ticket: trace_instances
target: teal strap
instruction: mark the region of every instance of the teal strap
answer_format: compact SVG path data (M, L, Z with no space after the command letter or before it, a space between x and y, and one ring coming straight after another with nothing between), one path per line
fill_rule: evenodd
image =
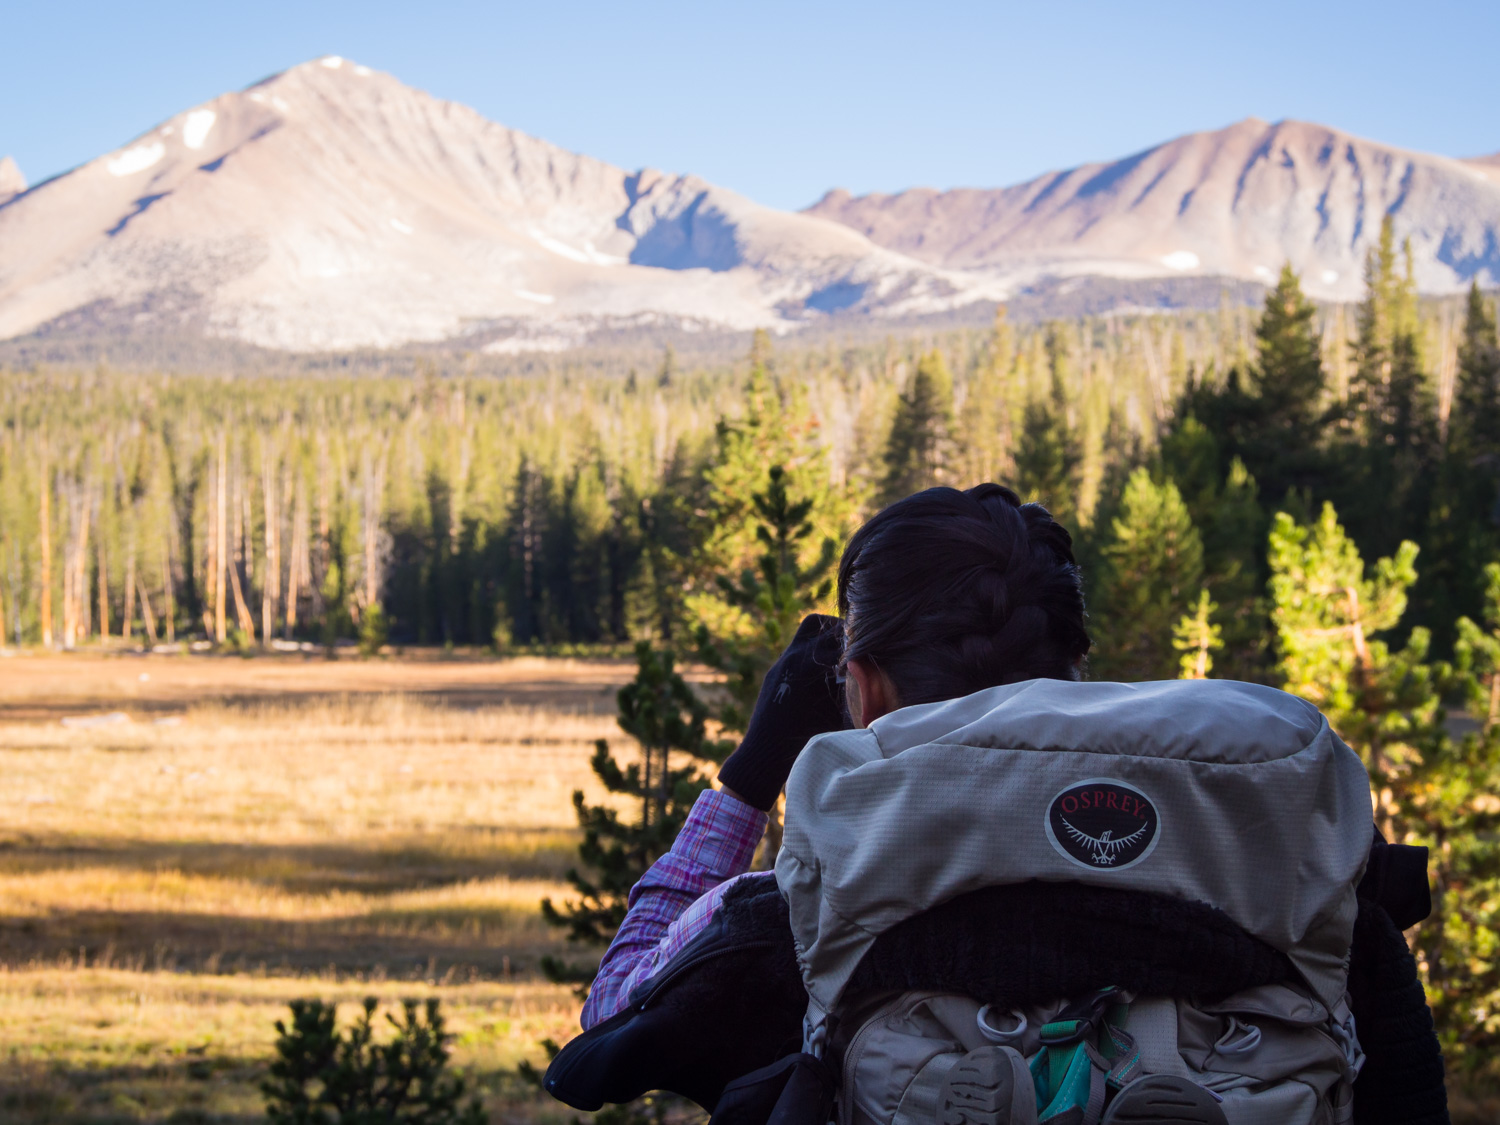
M1038 1087L1038 1125L1092 1125L1099 1120L1097 1113L1090 1122L1087 1112L1096 1099L1102 1111L1104 1085L1101 1071L1093 1065L1088 1044L1076 1043L1071 1045L1045 1048L1031 1063L1034 1084Z
M1103 990L1093 998L1114 1000L1097 1013L1086 1013L1080 1019L1075 1005L1061 1014L1076 1017L1056 1020L1042 1027L1043 1049L1031 1060L1030 1068L1037 1099L1039 1125L1099 1125L1109 1088L1117 1090L1135 1078L1140 1073L1140 1053L1132 1036L1122 1030L1128 1016L1128 1003L1118 1001L1112 990Z

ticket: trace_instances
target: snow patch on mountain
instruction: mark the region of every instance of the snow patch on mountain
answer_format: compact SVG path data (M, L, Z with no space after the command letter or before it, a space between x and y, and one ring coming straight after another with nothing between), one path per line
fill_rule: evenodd
M122 177L133 175L151 168L161 161L166 151L164 144L159 141L152 141L126 150L116 157L108 161L106 166L111 175Z
M217 118L216 111L209 109L199 109L188 113L183 125L183 142L189 149L198 150L202 148Z

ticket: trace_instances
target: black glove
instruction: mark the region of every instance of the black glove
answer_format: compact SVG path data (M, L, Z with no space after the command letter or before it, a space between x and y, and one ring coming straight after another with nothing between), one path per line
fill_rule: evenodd
M774 805L797 756L811 737L830 731L849 729L851 725L836 672L842 659L843 625L839 618L823 615L810 615L804 619L789 646L767 672L742 742L719 769L719 781L754 807L767 811Z

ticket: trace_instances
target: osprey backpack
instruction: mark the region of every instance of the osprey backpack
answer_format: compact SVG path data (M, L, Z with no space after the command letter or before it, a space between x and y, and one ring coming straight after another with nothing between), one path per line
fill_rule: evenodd
M1371 846L1371 808L1366 770L1313 706L1275 689L1225 680L1127 684L1038 680L984 690L961 699L900 709L859 730L820 735L800 755L787 787L786 835L775 867L809 1000L799 1061L779 1065L824 1076L836 1125L1076 1125L1166 1121L1245 1125L1327 1125L1348 1120L1362 1056L1346 994L1347 961L1356 910L1355 889ZM848 987L878 937L940 905L983 888L1036 881L1129 891L1212 907L1290 962L1288 979L1217 997L1135 995L1103 979L1081 994L1010 1009L1004 999L925 990L865 995ZM807 1120L829 1119L820 1105Z

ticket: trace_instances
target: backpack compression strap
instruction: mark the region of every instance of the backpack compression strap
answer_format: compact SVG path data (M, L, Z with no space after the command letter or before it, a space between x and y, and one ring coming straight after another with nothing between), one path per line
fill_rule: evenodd
M1103 1113L1108 1089L1118 1090L1140 1074L1140 1054L1132 1037L1124 1031L1131 995L1112 985L1070 1003L1041 1029L1042 1049L1031 1062L1030 1068L1037 1095L1039 1125L1097 1125Z

